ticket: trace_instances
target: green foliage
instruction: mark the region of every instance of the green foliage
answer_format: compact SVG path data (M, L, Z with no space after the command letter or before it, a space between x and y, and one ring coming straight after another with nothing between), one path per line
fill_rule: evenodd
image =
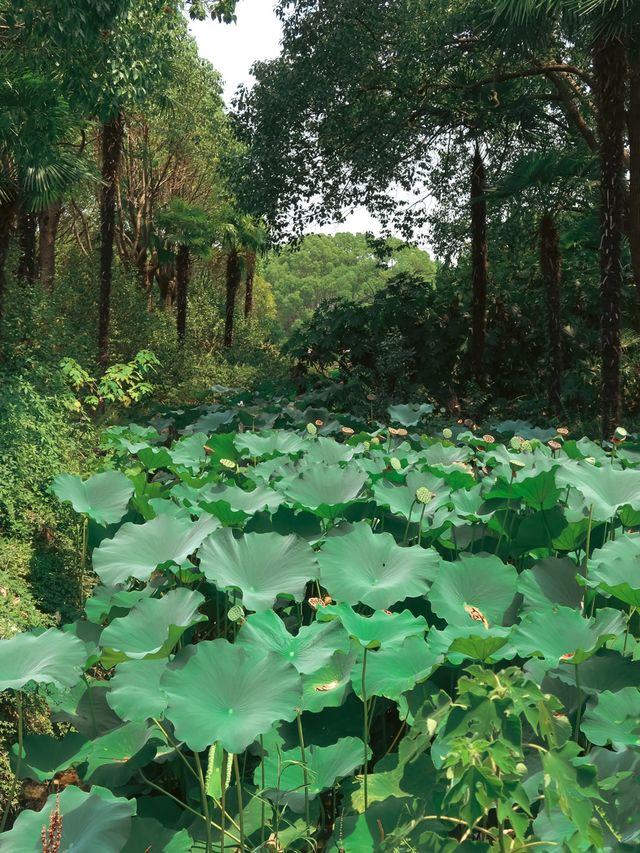
M277 308L279 324L285 334L307 322L321 303L327 300L345 299L355 302L367 302L388 283L390 278L401 273L418 276L430 282L435 274L435 266L428 253L415 247L405 246L397 239L385 241L386 259L380 260L364 234L352 234L343 232L332 236L317 234L306 235L297 246L269 256L264 266L264 276L272 286Z
M171 793L177 808L162 819L172 850L202 842L211 851L223 841L249 851L276 831L293 849L328 836L330 849L456 849L511 850L563 840L568 850L601 851L635 843L640 827L623 768L637 766L637 605L640 584L624 563L634 559L640 517L634 503L638 439L620 432L620 444L602 447L508 420L483 437L455 423L445 437L424 434L424 406L390 407L395 420L409 425L400 435L379 421L326 412L317 397L269 399L238 390L217 388L227 402L165 412L160 425L178 438L165 442L155 427L114 427L103 437L120 469L118 480L58 481L57 493L102 523L114 521L91 555L101 582L86 602L86 617L59 629L30 631L0 641L4 687L15 693L23 723L23 699L35 694L48 702L53 718L76 729L57 739L21 729L11 762L17 778L46 782L71 767L80 777L82 802L59 800L68 839L87 819L107 850L138 843L138 819L150 820ZM42 826L27 808L6 835L8 850L30 845ZM123 813L123 789L138 801L138 817ZM339 811L327 810L335 792Z
M126 408L148 397L153 393L154 387L146 376L161 364L152 351L142 350L136 354L130 362L110 365L104 373L96 377L88 373L72 358L64 358L60 364L60 369L76 396L76 409L81 410L83 406L90 412L109 404L116 404Z

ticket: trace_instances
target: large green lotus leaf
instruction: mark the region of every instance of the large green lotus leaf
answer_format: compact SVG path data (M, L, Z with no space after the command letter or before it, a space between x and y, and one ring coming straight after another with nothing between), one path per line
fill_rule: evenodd
M154 589L151 585L141 590L126 590L98 585L93 590L91 595L85 603L85 612L88 620L99 625L107 618L113 610L121 610L128 611L142 599L154 593Z
M484 496L488 499L498 498L510 500L521 499L525 504L538 510L548 510L555 506L561 492L556 485L554 472L546 470L521 480L513 480L510 476L508 481L500 481Z
M9 689L20 690L30 682L53 685L69 688L77 684L80 680L83 668L87 659L85 644L74 635L51 628L39 634L31 633L18 634L7 640L0 640L0 691Z
M311 745L305 751L308 786L308 797L311 801L323 791L332 787L337 780L351 775L355 769L363 763L364 744L361 739L353 737L344 737L333 745L322 747ZM271 751L263 760L263 766L258 766L254 773L254 783L261 787L264 771L266 795L276 803L285 803L294 811L299 812L303 810L305 805L305 797L304 793L305 779L300 750L295 749L288 751Z
M205 600L202 594L181 587L167 592L161 599L151 598L142 599L126 616L115 619L102 632L100 643L103 648L102 657L103 664L107 669L124 660L139 660L145 658L163 658L169 655L186 629L199 622L206 621L207 617L197 611Z
M69 689L47 688L47 702L50 708L53 722L66 722L87 738L94 738L101 734L111 731L122 725L122 720L118 717L107 703L106 698L109 688L108 682L82 682Z
M142 524L125 523L111 540L105 540L93 553L93 568L104 584L114 586L125 582L132 577L146 582L157 567L167 563L182 564L186 559L219 524L216 518L207 516L194 523L169 516L160 516Z
M229 424L234 420L236 413L232 410L225 409L225 410L211 409L204 413L192 424L186 427L183 431L185 435L200 432L207 434L217 432L220 427Z
M400 600L423 595L437 574L441 559L435 550L416 546L407 548L398 546L393 536L387 533L374 534L368 522L361 522L354 525L348 534L328 539L319 553L320 577L321 583L335 600L352 604L360 602L374 609L385 609Z
M109 790L94 786L88 793L75 786L67 786L59 796L59 807L62 818L62 835L59 850L67 853L121 853L131 830L131 820L136 810L136 800L114 796ZM51 814L56 807L57 794L51 794L40 811L24 810L18 816L12 830L2 835L1 850L5 853L42 853L43 846L41 836L42 828L48 828Z
M336 465L342 462L347 462L351 460L355 453L356 449L350 445L337 442L333 439L322 436L318 436L315 440L307 444L308 449L305 455L305 464L314 463L318 463L328 465Z
M68 474L59 474L53 481L52 489L61 502L69 501L77 513L85 513L99 524L106 525L119 522L127 510L128 503L134 492L133 486L128 478L119 471L110 470L93 475L83 482L79 476Z
M299 453L308 446L308 439L295 433L282 430L276 430L259 433L253 433L247 432L236 435L234 441L236 448L246 450L252 458L261 458L275 454L286 455Z
M614 693L626 687L637 686L640 682L640 663L607 648L601 648L598 652L580 665L580 686L583 693L590 696L597 695L606 690ZM551 685L555 679L575 689L575 673L573 667L568 667L563 663L555 667L549 667L547 662L540 659L531 659L525 663L524 668L531 679L541 686L546 677ZM554 692L552 688L548 688L545 683L545 692Z
M326 665L314 672L303 677L303 687L302 710L314 713L318 713L325 708L333 708L341 706L350 687L350 674L357 655L356 649L347 654L336 653Z
M239 589L242 593L243 604L248 610L261 611L270 609L279 595L299 602L303 600L306 583L318 577L318 567L313 551L308 543L294 535L284 536L274 533L249 533L236 540L230 528L214 532L204 543L200 550L200 568L208 579L214 582L219 589Z
M442 660L442 655L433 652L422 637L412 635L401 645L389 645L367 655L365 675L365 684L367 696L383 696L396 702L417 683L427 680ZM352 687L357 696L362 700L362 661L354 666L351 675Z
M155 818L135 816L133 820L130 836L121 853L190 853L194 849L194 842L185 828L178 831L165 827Z
M635 509L640 509L640 471L615 469L610 464L599 468L588 463L568 461L556 473L556 482L561 487L571 486L582 494L584 502L583 512L587 516L592 506L592 521L609 521L620 507L628 505Z
M595 550L589 560L587 576L584 581L590 586L597 586L603 591L615 597L633 607L640 608L640 534L630 535L623 534L614 540L606 542L603 547Z
M517 573L514 567L504 563L497 556L464 555L455 563L443 563L440 571L430 590L428 597L434 612L450 624L464 626L473 621L482 621L483 616L490 626L501 625L516 593Z
M123 449L132 454L136 454L141 449L155 443L160 442L161 436L154 427L145 427L135 424L129 424L124 426L113 426L101 432L100 443L102 447L112 447L116 449Z
M80 757L86 750L88 742L84 736L77 732L69 732L59 739L55 738L50 735L27 735L23 742L23 760L21 766L20 779L29 778L41 782L52 779L59 772L80 762ZM12 765L15 773L18 748L16 743L12 748Z
M418 522L423 507L416 502L416 489L421 488L426 488L436 496L426 506L426 513L429 514L449 500L450 490L444 480L429 473L422 473L413 471L406 476L406 485L395 485L385 480L379 480L374 483L373 488L374 500L379 506L388 507L391 513L402 516L407 519L411 516L412 521Z
M591 743L603 746L611 742L615 750L620 750L626 747L640 748L640 690L635 687L627 687L616 693L605 691L601 693L590 702L581 724L581 729Z
M338 621L326 623L314 622L310 625L301 627L295 636L289 633L280 617L272 609L262 612L249 615L240 629L236 638L235 645L251 649L260 649L277 653L286 661L291 662L301 674L310 674L326 666L337 651L348 652L350 647L350 640L343 627Z
M440 443L434 443L419 453L422 460L423 458L429 465L438 466L449 467L461 462L466 462L472 457L473 453L469 447L460 447L453 445L447 445Z
M424 404L403 404L389 405L387 411L392 422L400 424L405 427L417 425L421 421L423 417L432 413L434 409L432 404L422 403Z
M429 632L428 643L434 654L446 655L449 661L457 666L467 659L491 662L515 656L515 650L508 645L511 629L499 626L487 628L480 622L471 622L468 626L449 625L441 631L433 629Z
M176 518L189 521L191 518L190 508L179 505L172 500L166 498L151 498L148 502L149 506L152 511L151 519L157 516L167 515Z
M161 659L149 659L145 660L134 660L118 666L115 674L108 682L109 689L106 697L109 705L124 721L142 722L150 718L160 718L166 707L167 699L160 687L161 678L166 668L166 661Z
M211 485L200 491L197 502L209 511L215 514L216 505L221 502L227 505L235 512L242 512L245 517L261 511L275 512L283 500L282 495L272 489L260 485L252 491L247 491L235 485Z
M362 647L371 649L390 644L399 645L411 636L423 635L427 628L426 620L421 616L415 617L407 610L397 613L391 613L384 611L377 611L370 617L359 615L347 602L320 608L317 615L318 621L330 621L334 619L339 619L349 635L355 639Z
M320 464L301 467L297 473L284 477L275 484L275 488L282 492L288 501L324 517L330 518L340 514L346 505L358 498L367 479L367 475L353 467L345 468Z
M201 432L181 439L173 444L169 452L173 465L187 468L192 471L197 471L203 467L206 457L204 446L207 442L207 437L206 433Z
M126 784L135 770L143 767L154 759L159 738L153 727L149 727L146 723L129 722L91 741L83 757L86 762L82 775L84 779L94 784L103 785L112 789Z
M256 650L237 647L222 639L199 643L180 669L168 669L161 680L161 687L168 697L168 705L165 715L174 725L177 737L198 753L218 740L228 752L240 754L260 735L265 733L278 720L292 721L301 702L301 681L296 669L273 652L261 653Z
M578 664L592 656L607 640L612 639L624 629L624 616L619 611L608 609L599 610L595 618L587 619L576 610L565 607L539 610L526 614L519 625L514 628L511 639L521 657L539 656L556 665L561 659L573 664Z
M543 608L552 608L558 605L579 609L583 606L584 590L575 578L580 570L571 559L550 557L537 562L529 569L522 572L518 580L518 590L524 597L523 610L537 610Z

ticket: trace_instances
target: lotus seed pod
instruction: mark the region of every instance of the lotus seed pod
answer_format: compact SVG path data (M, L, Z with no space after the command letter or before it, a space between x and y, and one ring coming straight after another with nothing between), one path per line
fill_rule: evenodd
M416 489L415 497L416 501L422 504L428 504L435 496L435 494L425 487L420 487Z
M380 443L380 439L376 436L375 436L371 438L371 444L374 445L379 445Z
M220 460L220 464L224 467L230 469L235 469L236 467L236 463L232 460L225 458L221 458Z
M306 429L309 435L316 435L317 433L317 428L315 424L310 422L306 425Z
M516 450L520 450L522 445L524 441L520 436L514 435L510 440L510 445L512 449Z
M443 437L447 440L449 440L453 437L453 433L451 429L449 428L443 428L442 433Z
M594 465L596 464L596 459L593 457L587 457L583 460L587 463Z
M533 450L533 446L529 440L522 440L520 447L521 452L526 453L531 453Z
M365 451L368 451L370 448L370 443L369 441L365 441L363 444Z
M628 433L625 428L621 427L617 427L614 433L614 439L620 442L624 441L628 437Z
M391 457L389 461L391 466L395 471L399 472L402 468L402 464L400 460L396 457Z
M511 471L515 472L521 470L527 466L521 461L513 458L510 462Z

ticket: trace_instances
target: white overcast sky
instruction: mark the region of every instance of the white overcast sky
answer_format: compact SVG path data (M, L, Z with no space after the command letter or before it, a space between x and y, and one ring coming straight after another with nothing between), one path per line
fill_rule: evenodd
M255 61L272 59L278 55L281 32L280 24L275 14L273 0L239 0L237 8L237 23L228 25L210 21L191 22L191 30L197 41L200 54L211 62L223 76L225 101L229 105L239 85L251 85L254 80L249 70ZM313 229L331 233L338 231L368 232L380 232L380 224L363 209L358 209L352 214L348 215L344 223Z

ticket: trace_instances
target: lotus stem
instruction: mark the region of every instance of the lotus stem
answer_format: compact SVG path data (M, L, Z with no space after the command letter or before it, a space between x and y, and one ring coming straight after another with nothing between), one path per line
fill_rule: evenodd
M236 787L238 802L240 834L240 849L241 853L244 853L245 847L244 817L243 810L242 785L238 759L237 754L233 753L233 764L236 780Z
M426 507L426 505L423 505L422 510L420 516L419 525L418 538L417 543L419 547L421 545L422 527L423 518L425 513Z
M362 672L362 698L364 710L364 762L363 766L364 782L364 810L366 811L368 807L368 771L367 773L368 757L369 723L366 690L366 673L367 649L365 646L364 650Z
M580 731L580 727L582 706L582 695L579 670L579 664L575 664L575 682L577 693L577 702L576 717L574 729L574 741L578 743Z
M84 608L85 600L84 592L85 576L88 547L88 516L84 513L82 524L82 544L81 548L80 575L80 590L79 588L81 604Z
M213 853L213 844L211 830L211 825L208 800L206 790L205 780L199 755L195 750L194 757L197 770L197 774L200 788L202 805L206 824L206 849L207 853ZM223 844L224 842L224 830L223 832Z
M221 853L224 853L225 847L225 827L226 805L226 790L227 776L228 756L227 752L223 749L222 757L221 778L221 842L220 847Z
M585 577L587 576L588 562L590 554L590 546L592 526L593 509L593 505L591 505L589 511L589 519L587 531L586 545L584 565Z
M4 832L15 793L19 783L22 762L23 748L23 714L22 695L20 691L16 691L16 706L18 717L17 725L18 743L18 755L16 763L16 768L0 825L0 833Z
M308 774L304 738L300 710L298 710L297 717L297 724L300 748L301 759L303 768L304 794L305 814L305 818L307 825L307 829L310 830L310 825L309 786Z
M632 617L635 612L636 608L630 604L626 628L625 632L623 648L623 654L626 654L627 643L630 630L630 624Z
M261 844L264 845L265 839L266 809L266 806L264 796L265 783L264 746L263 735L260 735L259 739L262 756L261 754Z
M406 545L411 521L412 512L416 502L415 498L410 506L410 510L405 529L403 539L403 545Z

